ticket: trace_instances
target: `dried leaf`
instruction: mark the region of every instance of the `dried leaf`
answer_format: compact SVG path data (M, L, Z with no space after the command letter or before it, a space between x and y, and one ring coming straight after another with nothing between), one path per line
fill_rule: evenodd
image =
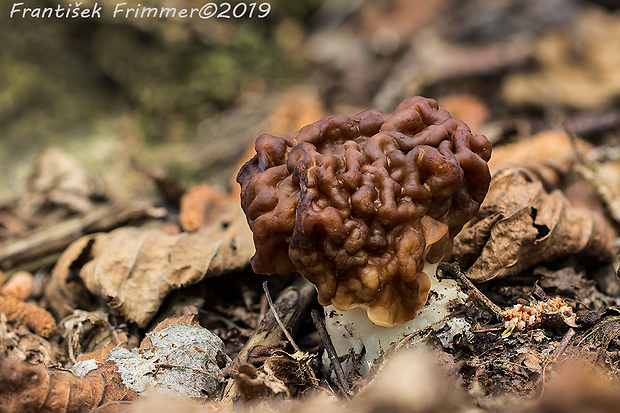
M49 342L37 334L32 333L24 326L12 326L8 324L5 314L0 314L0 358L8 358L14 360L47 365L52 364L56 362L56 356Z
M0 412L25 412L74 413L89 411L99 405L119 400L131 400L136 397L135 392L127 389L123 386L118 373L113 365L93 371L83 378L79 378L72 373L66 371L49 369L42 366L0 358Z
M614 98L620 95L620 56L617 52L620 48L620 17L611 13L607 13L594 9L589 9L573 24L565 26L563 30L554 31L539 40L534 53L540 67L536 72L524 74L518 73L508 77L505 82L503 92L506 99L511 103L541 105L547 107L551 105L566 105L579 108L587 108L602 107L611 103Z
M291 394L295 395L300 388L316 386L318 382L312 369L309 364L314 357L308 353L298 352L291 355L281 350L277 350L264 362L264 370L268 376L274 376L287 386Z
M450 112L451 116L456 119L460 119L468 125L473 133L480 133L484 124L487 120L489 115L489 110L486 104L479 98L473 95L463 94L455 94L439 99L438 98L439 107Z
M105 189L102 183L80 165L72 158L59 149L51 147L36 162L28 178L19 192L15 200L1 208L0 224L9 232L5 235L11 235L23 230L38 227L62 220L76 214L83 214L93 211L99 202L104 199Z
M488 163L491 173L495 174L500 170L509 167L524 167L531 170L538 170L545 168L554 170L559 174L565 174L570 171L576 160L575 147L582 153L587 153L592 149L592 145L580 139L576 139L574 144L566 133L554 130L544 130L528 138L520 140L515 143L494 147L492 156ZM537 174L543 177L549 176L551 171Z
M612 261L615 255L615 233L604 218L594 211L573 206L558 189L547 193L540 181L536 180L524 169L506 169L493 176L488 195L481 207L479 214L455 239L454 257L463 267L468 268L466 275L474 281L481 282L514 275L537 264L576 254L593 257L601 261Z
M75 308L92 309L93 303L88 298L88 293L110 300L108 304L124 317L144 328L157 312L164 297L172 290L196 283L206 277L211 277L246 266L254 252L252 236L238 201L232 201L205 228L193 233L170 234L157 229L124 227L105 234L101 233L83 237L70 246L59 259L45 293L51 308L61 316L65 316Z
M197 325L179 324L172 324L161 330L147 333L148 340L139 348L130 350L120 347L114 349L109 353L108 361L116 364L122 376L123 383L128 387L142 394L150 385L163 392L199 399L217 397L222 383L220 379L222 373L232 360L225 354L224 345L220 338L206 329Z
M88 312L80 310L75 310L73 314L60 322L63 329L62 335L66 339L69 352L69 357L73 363L79 360L93 359L103 364L111 350L116 347L128 344L128 339L125 333L119 330L115 330L108 321L107 315L101 312Z
M415 350L402 350L393 354L387 361L373 380L359 392L352 402L355 407L352 411L419 412L467 412L472 410L471 401L466 399L464 393L454 386L453 380L447 378L435 361L438 357L433 353L421 348Z
M592 184L601 198L604 202L607 210L616 223L620 223L620 152L618 148L602 147L593 151L587 159L580 163L577 167L578 171Z
M278 396L282 396L286 398L291 396L285 384L279 379L267 372L262 372L250 364L243 364L238 367L238 373L234 380L235 385L240 396L245 401Z

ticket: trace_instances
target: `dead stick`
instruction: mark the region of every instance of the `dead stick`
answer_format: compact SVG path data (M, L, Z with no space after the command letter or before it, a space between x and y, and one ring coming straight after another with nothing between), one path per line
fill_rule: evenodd
M443 262L438 265L439 270L446 273L452 277L457 279L462 282L475 298L476 298L493 314L498 321L503 321L502 311L501 308L494 303L475 286L465 275L459 268L458 264L452 264Z
M131 220L149 218L158 215L149 202L129 202L102 206L86 215L66 220L44 228L34 230L18 238L12 238L0 244L0 267L5 268L13 267L16 263L34 259L63 250L70 244L82 236L91 233L109 230L117 227Z
M265 280L263 283L263 289L267 298L270 308L275 319L284 334L295 350L297 352L301 352L300 348L298 347L287 328L283 323L280 318L272 300L268 287L268 281Z
M558 361L559 358L566 350L570 341L576 333L573 328L569 328L560 342L550 357L543 365L542 369L542 373L537 380L532 389L536 389L538 385L542 383L542 387L540 391L539 397L543 396L547 369L550 365Z
M326 328L323 320L317 310L313 309L311 312L313 322L322 341L336 375L336 383L344 396L350 396L350 389L343 369L335 349Z
M273 307L281 317L281 321L285 330L294 332L303 320L303 316L314 299L316 294L316 290L312 284L303 278L300 278L292 285L288 287L281 292L273 303ZM248 340L231 365L231 376L236 375L236 367L246 362L251 351L258 346L270 346L286 338L283 330L277 322L272 312L267 312L254 333ZM234 378L230 378L227 383L224 390L222 400L224 402L231 402L237 399L239 395L234 384Z

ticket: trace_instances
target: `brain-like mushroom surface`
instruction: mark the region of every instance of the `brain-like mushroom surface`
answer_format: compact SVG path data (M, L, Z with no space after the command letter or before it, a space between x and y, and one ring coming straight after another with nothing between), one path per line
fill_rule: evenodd
M331 116L304 127L299 132L278 136L264 134L258 137L255 146L257 154L240 169L237 179L241 186L241 202L253 234L256 252L251 262L255 272L269 274L300 273L317 287L319 303L345 311L355 307L366 307L370 321L378 325L391 326L413 319L426 302L430 286L429 276L423 272L425 262L434 263L451 256L452 239L477 212L488 190L490 175L487 163L491 154L491 144L484 135L473 135L467 125L439 108L435 100L419 97L405 99L392 114L370 109L351 117Z

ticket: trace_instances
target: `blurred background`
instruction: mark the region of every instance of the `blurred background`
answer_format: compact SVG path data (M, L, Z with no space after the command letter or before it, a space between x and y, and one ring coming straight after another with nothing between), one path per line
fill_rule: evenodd
M456 117L464 119L476 133L485 133L497 145L565 124L574 132L596 144L618 145L620 114L620 1L604 0L268 0L272 10L265 19L159 19L111 18L116 0L98 0L105 10L101 19L36 19L8 18L12 2L2 2L0 16L0 198L16 188L35 158L50 146L60 147L112 184L147 192L154 189L145 183L144 171L157 167L184 184L205 181L227 188L241 157L259 132L288 133L325 115L337 113L352 115L371 106L390 113L405 96L419 94L435 98ZM127 0L128 6L199 7L206 2L196 0ZM28 7L52 7L76 3L68 0L24 0ZM91 7L95 1L85 0L81 7Z

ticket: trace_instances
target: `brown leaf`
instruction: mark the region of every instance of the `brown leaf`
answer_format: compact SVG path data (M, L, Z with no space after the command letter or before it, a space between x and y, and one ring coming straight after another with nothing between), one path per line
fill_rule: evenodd
M588 158L578 164L577 169L585 178L589 182L593 185L597 193L604 202L607 210L616 223L620 223L620 153L617 148L602 147L593 151Z
M557 181L557 177L552 178L551 175L554 171L558 174L565 174L570 171L576 160L575 146L581 153L586 153L592 149L592 145L580 139L576 139L574 145L567 133L554 130L544 130L528 138L510 144L494 147L492 156L488 163L491 173L495 174L500 170L509 167L525 167L531 170L536 170L540 176L551 183ZM544 167L547 171L541 171Z
M244 401L269 397L280 396L287 398L290 396L289 392L285 384L279 379L272 374L260 371L250 364L243 364L238 367L238 373L234 380L239 394Z
M502 278L517 274L537 264L576 254L593 257L601 261L611 261L615 254L615 233L603 216L591 210L576 207L569 202L559 190L547 192L540 181L536 180L528 171L521 169L505 169L495 175L491 182L488 195L481 207L478 215L455 239L454 257L467 269L466 275L474 281L481 282L497 278Z
M620 16L595 9L589 9L573 24L564 26L562 30L557 30L541 38L535 48L534 55L539 64L539 69L531 73L518 73L508 77L504 85L503 94L510 103L541 105L547 107L551 105L565 105L580 108L604 107L620 94L620 56L617 52L620 47Z
M108 233L102 233L83 237L70 246L59 259L45 293L51 308L61 316L65 316L75 308L93 308L85 292L110 300L108 304L126 318L144 328L157 312L163 298L172 290L193 284L207 277L217 276L225 272L245 267L254 252L252 236L238 202L231 200L227 207L205 227L194 233L170 234L156 228L123 227Z
M24 326L12 326L8 324L5 316L0 313L0 358L7 358L19 361L27 361L31 363L48 364L56 363L56 355L48 341L37 334L32 333Z
M267 374L275 377L284 383L292 394L296 394L299 388L315 386L318 382L309 364L312 359L310 354L301 352L297 352L291 355L281 350L277 350L264 362L264 370Z
M108 321L107 315L101 312L88 312L81 310L75 310L73 314L61 321L63 339L64 337L67 341L67 345L69 353L69 357L73 363L79 360L93 359L99 362L103 363L112 349L116 347L128 344L128 338L124 332L113 328Z
M4 206L0 220L0 225L5 226L10 235L16 231L38 227L64 219L76 214L83 214L93 211L98 203L105 196L105 189L101 181L96 178L69 156L59 149L53 148L48 150L37 160L26 181L18 193L14 201Z
M485 103L479 98L473 95L465 94L453 94L438 100L439 106L450 113L453 118L462 120L464 122L468 125L473 133L480 133L484 124L487 120L489 116L489 109Z
M5 359L0 359L0 412L23 412L76 413L88 411L99 405L118 400L133 400L136 396L134 392L125 388L114 365L107 365L91 372L83 378L79 378L72 373L67 371L49 369L43 366Z

